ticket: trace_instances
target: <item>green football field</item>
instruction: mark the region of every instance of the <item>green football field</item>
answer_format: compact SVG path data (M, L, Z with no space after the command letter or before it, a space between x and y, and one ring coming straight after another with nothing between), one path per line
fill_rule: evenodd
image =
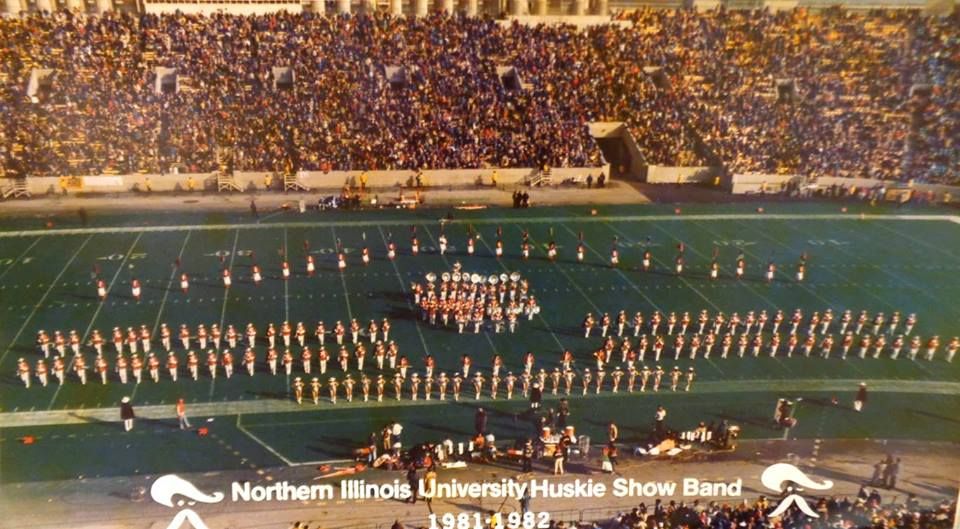
M434 401L295 405L287 376L270 376L265 366L265 340L258 346L258 373L251 378L239 364L233 378L190 380L185 373L185 353L174 340L181 363L181 378L174 383L163 368L160 383L121 384L114 374L106 386L94 375L84 387L72 375L64 385L24 387L15 374L18 357L37 361L36 332L75 329L85 338L96 328L108 338L112 327L211 324L256 325L262 334L268 323L304 321L310 334L319 319L331 330L334 321L391 319L391 337L421 374L426 353L436 357L439 371L456 372L462 353L472 356L475 368L489 374L491 356L499 352L509 369L520 372L523 353L533 351L538 369L559 366L561 350L572 350L578 368L593 367L592 352L601 344L599 337L584 338L580 326L585 313L651 312L747 311L816 310L918 313L915 335L941 337L940 355L933 361L880 358L821 358L752 356L674 361L670 346L661 365L697 368L693 391L573 396L571 424L598 439L611 419L619 424L627 442L645 438L657 403L665 405L675 430L725 418L742 427L747 438L818 437L953 440L960 438L960 361L944 362L944 345L960 331L960 310L954 301L960 292L960 225L950 211L864 207L845 213L831 204L770 204L758 215L755 204L685 206L678 215L672 206L601 207L594 217L586 207L467 211L438 209L370 212L266 212L259 220L238 214L92 215L84 226L75 215L0 220L0 482L12 482L177 471L265 468L344 459L390 419L406 425L404 442L469 438L476 405L492 409L490 424L501 439L523 438L533 432L524 402L467 398L458 403ZM408 290L427 273L448 271L454 262L485 276L515 271L527 278L543 309L533 321L522 320L516 334L465 334L420 323ZM116 410L122 396L130 396L138 409L172 405L178 397L186 398L194 422L210 427L208 438L177 430L174 419L141 420L132 434L121 431ZM797 409L798 426L787 432L771 428L770 420L777 397L803 398ZM873 390L864 413L854 413L849 405L860 380ZM112 419L70 420L71 410L110 409ZM435 251L441 217L452 214L444 229L452 247L445 257ZM738 248L747 255L747 278L739 281L731 277ZM680 241L686 248L686 272L678 277L670 270ZM808 278L800 284L793 279L794 267L803 252L809 254ZM521 235L526 229L535 248L530 261L519 259ZM715 247L719 252L721 279L711 282L706 271ZM281 249L286 249L295 274L286 282L280 278ZM336 269L336 241L346 248L349 266L343 274ZM639 271L642 248L650 245L656 270ZM95 294L94 266L110 289L104 303ZM192 278L189 294L180 292L176 259ZM574 262L574 250L581 230L588 249L585 263ZM476 255L468 256L463 245L469 230L480 235ZM621 267L610 269L607 259L615 237L621 252ZM781 265L774 283L760 277L770 258ZM492 257L498 226L502 229L506 257ZM304 263L307 246L317 261L317 274L307 277ZM234 286L225 292L219 274L223 265L232 269ZM423 247L419 256L408 255L412 225ZM130 283L136 277L144 286L141 302L130 298ZM385 258L387 240L395 240L401 253L393 262ZM254 262L264 270L264 282L255 286L249 277ZM554 239L561 259L547 261L544 246ZM374 263L363 267L358 251L369 246ZM18 442L26 434L37 438L33 445ZM94 362L92 349L84 348L88 364ZM367 372L375 376L371 349ZM113 345L104 347L112 365Z

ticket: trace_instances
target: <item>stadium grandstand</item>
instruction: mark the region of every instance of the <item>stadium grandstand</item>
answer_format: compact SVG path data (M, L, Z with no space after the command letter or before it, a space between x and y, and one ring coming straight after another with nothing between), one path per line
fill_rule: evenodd
M1 0L0 11L0 405L0 529L63 527L86 529L957 529L960 456L960 280L960 13L954 0Z
M279 12L253 15L115 12L87 18L40 4L38 10L0 21L0 36L10 44L2 63L3 163L8 177L210 172L228 165L233 171L350 171L403 169L612 167L613 173L641 173L647 166L708 167L721 174L751 173L955 183L960 169L960 79L958 15L939 17L911 9L857 11L837 9L747 10L685 10L640 8L619 12L599 25L531 24L445 14L448 4L421 18L395 17L380 9L351 17ZM591 125L623 122L628 139L605 157Z

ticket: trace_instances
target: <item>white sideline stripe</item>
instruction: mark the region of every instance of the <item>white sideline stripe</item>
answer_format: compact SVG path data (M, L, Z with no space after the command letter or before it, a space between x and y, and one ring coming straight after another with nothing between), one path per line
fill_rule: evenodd
M134 239L124 257L107 287L108 297L112 291L120 274L125 268L130 256L141 238L143 234L139 233ZM98 316L106 302L106 297L99 302L90 320L90 321L81 338L81 344L86 343L91 331ZM48 410L52 409L55 402L64 384L58 384L57 388L52 397L48 406ZM70 360L66 368L66 373L69 373L73 368L75 358Z
M297 462L292 464L291 466L297 466L316 465L329 464L346 463L355 461L350 459L332 459L330 460L313 461L303 462Z
M11 265L5 270L0 275L0 279L3 279L26 254L43 238L39 237L31 243L23 252L17 256Z
M708 395L717 394L774 392L783 394L805 392L816 393L854 390L864 380L874 393L939 395L946 396L960 396L960 382L922 380L846 378L848 379L749 379L737 380L738 385L736 390L731 391L730 380L705 380L697 383L691 393L681 392L616 393L606 392L596 396L590 395L589 400L612 398L640 399L646 401L650 399L697 394ZM44 411L16 411L0 413L0 428L70 424L86 424L92 419L113 422L117 420L115 407L99 408L67 409ZM195 416L221 416L311 412L332 410L325 407L318 410L312 407L305 408L298 406L292 400L251 401L238 401L206 402L193 404L191 410ZM336 405L338 409L396 408L410 408L428 406L458 405L454 401L424 400L406 400L380 403L356 401L350 404L344 403ZM145 419L176 419L175 409L169 405L145 405L137 408L138 415ZM557 400L560 396L544 395L545 400ZM478 402L490 402L489 397L484 397Z
M247 436L256 443L275 456L288 466L294 466L293 462L281 454L272 447L253 434L241 425L241 415L238 413L236 423L236 428Z
M515 222L529 224L554 224L574 220L587 223L606 222L651 222L696 220L700 221L719 220L847 220L851 221L868 220L941 221L960 223L960 216L946 215L931 215L873 214L860 216L855 214L685 214L681 215L641 215L562 217L558 216L519 218ZM0 231L0 238L37 236L164 232L193 230L200 231L213 231L235 229L257 230L283 228L356 227L427 225L428 221L397 220L341 221L307 221L260 224L206 224L151 226L139 226L37 230ZM452 224L503 224L503 217L470 219L454 219L445 222Z
M63 275L94 235L90 234L83 242L63 267L47 289L44 294L33 307L33 309L11 341L10 344L0 357L0 365L2 362L15 345L23 332L34 317L41 306L59 282Z

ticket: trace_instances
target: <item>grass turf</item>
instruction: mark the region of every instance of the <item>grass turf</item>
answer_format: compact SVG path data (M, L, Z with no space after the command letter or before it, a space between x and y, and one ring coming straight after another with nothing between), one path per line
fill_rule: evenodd
M778 219L752 213L756 205L700 206L672 217L672 208L601 208L604 215L630 216L606 221L587 218L585 207L459 213L446 232L455 249L445 258L433 253L441 211L349 213L319 217L280 213L263 220L254 230L238 214L121 216L94 215L92 225L106 229L65 234L55 231L0 238L0 403L3 412L116 406L122 396L131 394L136 404L171 404L180 396L190 403L289 398L289 380L261 372L251 379L240 369L233 379L169 381L164 369L161 382L124 386L114 379L105 387L93 376L88 384L24 388L13 375L18 356L36 358L33 342L37 329L109 332L112 326L232 323L240 329L250 320L263 332L267 322L304 321L310 331L320 318L331 328L334 320L391 318L391 335L419 372L426 351L436 357L439 370L456 371L461 353L471 354L477 367L487 372L494 350L503 356L507 369L519 371L523 352L534 351L538 368L558 365L561 348L573 350L579 367L591 367L590 354L600 339L583 339L579 325L585 313L628 311L736 311L804 308L805 313L830 308L919 314L918 335L954 336L960 311L951 303L959 289L960 227L949 221L860 220L854 212L842 219ZM0 480L7 482L111 473L91 461L100 452L110 450L113 473L226 468L341 458L370 432L392 417L408 423L408 440L435 439L438 431L469 435L473 410L467 405L366 407L341 411L323 403L319 412L243 416L244 429L283 457L278 457L235 426L236 418L228 413L214 422L217 439L199 439L161 425L146 425L162 434L125 436L112 424L2 429ZM802 358L697 359L698 382L729 381L729 393L674 395L661 396L679 427L726 415L745 426L746 437L780 436L764 424L778 395L776 381L837 379L957 381L960 367L941 361L932 362ZM427 271L445 271L454 260L483 275L516 269L527 277L543 308L540 319L522 321L516 335L486 333L462 335L418 324L403 290ZM873 397L867 414L853 415L833 406L802 404L793 436L956 438L956 422L941 420L960 410L956 395L911 395L897 393ZM580 428L599 436L608 417L644 433L657 400L645 395L573 399ZM53 453L14 442L25 433L42 436L45 447L58 435L73 447L40 472L29 454ZM510 433L529 427L512 422L522 403L497 403L495 424ZM768 205L769 213L837 213L836 204ZM185 448L177 458L126 456L124 448L141 455L172 439ZM747 252L749 279L737 282L729 277L737 246ZM688 273L679 278L667 272L679 241L685 242ZM91 271L96 263L112 290L105 304L97 301ZM188 296L179 291L172 264L178 256L193 280ZM811 254L807 282L792 282L792 268L802 251ZM296 274L290 281L279 281L279 248L286 246ZM658 271L637 272L642 246L650 239ZM536 245L535 258L525 262L518 258L521 231L525 228ZM711 282L705 274L714 247L720 248L723 279ZM335 245L338 238L349 250L350 267L342 275L335 270ZM227 298L219 280L220 253L237 279ZM302 243L307 240L318 261L318 275L305 277ZM771 257L782 265L777 281L770 285L760 279L764 262ZM622 268L613 271L605 265L614 236L621 246ZM415 257L407 254L410 224L416 224L424 252ZM589 245L586 264L571 262L580 229ZM469 225L481 235L475 256L464 255L464 239ZM542 245L552 238L560 246L560 263L545 261ZM507 256L497 261L490 250L502 225ZM395 263L385 260L385 240L392 236L402 251ZM194 228L138 232L136 225L188 224ZM135 277L145 284L141 303L129 298L129 281ZM29 229L36 220L5 219L3 230ZM257 287L248 280L254 260L264 269L265 281ZM366 243L374 254L373 265L362 267L357 250ZM738 384L770 384L770 391L738 392ZM56 219L55 228L81 228L71 217ZM661 364L686 369L691 360L671 361ZM690 217L710 214L743 214L737 218ZM827 401L831 395L815 393L810 403ZM210 230L212 224L239 224ZM892 212L874 207L868 213Z

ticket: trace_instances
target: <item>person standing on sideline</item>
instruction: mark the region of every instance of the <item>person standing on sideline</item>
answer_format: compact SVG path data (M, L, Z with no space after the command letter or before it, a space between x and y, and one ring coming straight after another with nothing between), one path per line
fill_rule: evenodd
M482 408L478 408L475 414L475 435L482 436L486 434L487 418L485 410Z
M182 430L189 429L191 426L186 415L186 409L185 402L183 398L179 398L176 405L176 411L180 429Z
M411 490L410 495L407 501L412 504L416 504L419 488L419 481L417 476L417 472L415 466L411 466L407 473L406 478L409 486Z
M554 475L563 475L565 472L564 465L568 443L568 439L564 435L560 440L556 447L554 454Z
M120 412L125 431L128 432L132 430L135 417L135 412L128 396L124 396L121 400Z
M520 500L521 513L524 514L530 511L530 505L532 497L531 498L530 486L525 487L523 495Z
M655 414L654 432L658 436L658 440L663 437L666 432L665 420L667 413L666 409L662 406L658 404Z
M901 458L897 458L888 464L883 475L884 486L888 489L896 489L896 483L900 468Z
M425 474L424 479L424 493L423 495L428 507L429 512L433 515L432 504L432 500L435 494L437 482L437 474L434 465L431 465Z
M867 400L867 386L865 382L861 382L854 401L854 410L857 412L861 412Z
M540 408L542 400L542 390L539 383L534 383L531 391L530 392L530 409L536 410Z
M534 454L535 453L533 443L531 439L527 439L522 452L523 473L527 474L532 473L532 465Z

